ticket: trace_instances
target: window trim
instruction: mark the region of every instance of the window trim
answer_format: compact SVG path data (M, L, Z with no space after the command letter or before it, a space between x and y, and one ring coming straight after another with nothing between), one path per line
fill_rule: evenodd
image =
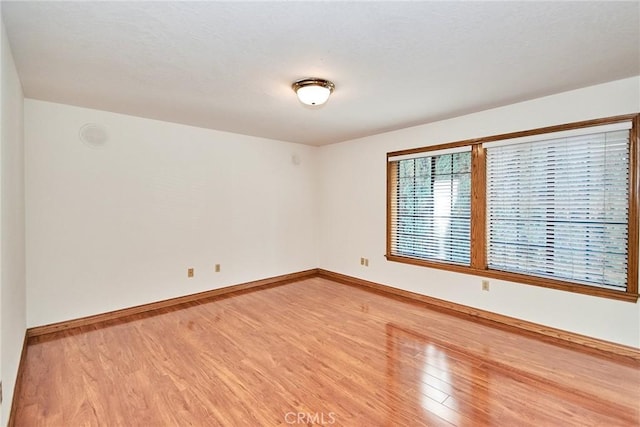
M391 152L387 152L387 206L386 259L390 261L468 274L583 294L632 302L636 302L638 298L638 258L640 254L638 244L640 201L640 157L640 113L630 114L563 124L448 143ZM621 291L580 284L567 281L489 269L487 265L486 246L487 242L486 233L486 154L482 143L569 130L630 121L632 125L629 140L629 197L627 259L627 291ZM395 178L390 158L453 148L471 145L471 197L470 266L411 258L391 254L392 219L392 208Z

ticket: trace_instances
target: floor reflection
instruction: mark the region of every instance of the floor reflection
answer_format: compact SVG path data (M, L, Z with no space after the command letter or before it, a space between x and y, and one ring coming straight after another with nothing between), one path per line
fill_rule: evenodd
M529 426L544 426L565 425L588 426L593 425L622 426L637 425L638 414L612 401L607 401L592 391L580 389L578 380L566 385L553 379L538 377L516 366L509 366L498 360L490 359L483 355L474 354L453 339L449 342L440 342L422 334L388 323L387 328L388 391L390 406L389 422L393 424L394 417L416 419L416 425L497 426L508 425Z

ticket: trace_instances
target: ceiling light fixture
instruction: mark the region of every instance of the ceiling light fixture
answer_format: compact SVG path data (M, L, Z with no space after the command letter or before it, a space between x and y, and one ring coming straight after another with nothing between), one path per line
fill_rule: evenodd
M292 85L293 90L295 91L300 101L304 104L312 106L319 106L325 103L335 88L335 84L327 80L316 78L307 78L294 82Z

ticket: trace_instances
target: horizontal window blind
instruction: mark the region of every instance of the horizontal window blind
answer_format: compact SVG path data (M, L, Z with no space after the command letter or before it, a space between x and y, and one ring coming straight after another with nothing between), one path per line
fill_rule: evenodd
M457 149L447 152L421 153L421 157L413 156L390 160L391 195L390 200L391 229L390 236L390 253L394 255L426 260L447 262L457 264L470 265L470 213L471 157L470 146L463 150Z
M471 146L467 145L466 146L462 146L446 148L428 151L428 157L436 157L440 155L447 154L452 154L471 151ZM423 158L426 156L425 151L421 151L416 153L392 155L388 156L388 161L390 162L404 160L409 160L419 158Z
M625 291L627 287L628 249L629 163L629 133L627 125L623 130L595 130L578 135L558 138L551 135L538 135L538 141L493 144L486 145L487 173L487 262L490 269L556 279L605 288Z
M502 139L482 143L483 148L492 148L500 146L511 145L522 143L537 142L544 140L552 140L563 139L577 136L590 135L611 132L621 130L630 130L632 127L632 121L621 121L619 122L611 123L594 126L573 128L555 132L550 132L542 134L536 134L512 138Z

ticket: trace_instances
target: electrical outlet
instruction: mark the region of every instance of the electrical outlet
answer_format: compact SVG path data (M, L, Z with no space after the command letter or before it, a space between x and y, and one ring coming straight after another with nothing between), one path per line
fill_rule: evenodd
M361 257L360 260L360 265L363 265L364 267L365 263L365 258Z
M194 277L194 268L188 268L187 274L188 278L190 278Z
M489 291L490 289L490 284L489 280L482 280L482 290L485 291Z
M215 272L220 272L221 270L220 264L215 264Z

